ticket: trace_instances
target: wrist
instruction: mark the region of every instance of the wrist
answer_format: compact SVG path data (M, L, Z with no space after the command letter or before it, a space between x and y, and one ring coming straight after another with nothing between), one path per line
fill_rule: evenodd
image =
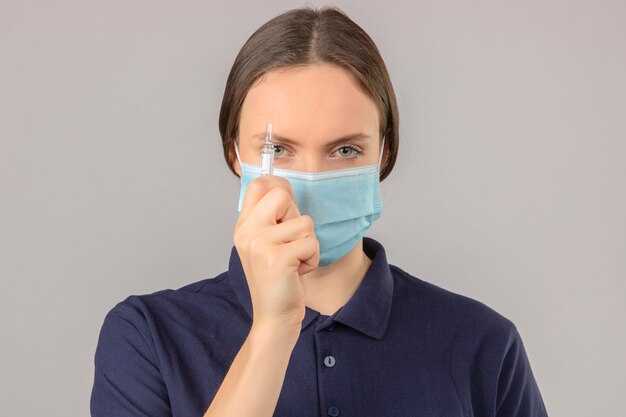
M269 344L274 346L281 345L292 349L299 337L301 330L301 323L296 324L292 324L260 322L254 322L250 330L249 338L253 340L256 344Z

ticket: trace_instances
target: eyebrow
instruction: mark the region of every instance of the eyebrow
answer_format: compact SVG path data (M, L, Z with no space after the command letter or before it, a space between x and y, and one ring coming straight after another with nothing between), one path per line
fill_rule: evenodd
M355 133L340 137L331 141L326 144L327 147L331 147L337 144L349 141L365 142L370 136L363 133ZM272 140L293 145L299 145L299 143L292 139L272 133ZM266 133L262 132L253 136L253 137L258 139L265 140Z

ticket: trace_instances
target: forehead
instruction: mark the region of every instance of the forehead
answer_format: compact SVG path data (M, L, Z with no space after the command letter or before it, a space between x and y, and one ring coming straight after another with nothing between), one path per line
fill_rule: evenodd
M266 122L271 121L277 131L290 130L294 128L322 134L321 130L330 129L335 134L337 129L345 131L371 129L375 132L378 127L378 110L375 103L364 91L357 80L347 70L331 64L323 64L274 70L267 73L249 90L243 103L240 118L241 134L257 133L264 128Z

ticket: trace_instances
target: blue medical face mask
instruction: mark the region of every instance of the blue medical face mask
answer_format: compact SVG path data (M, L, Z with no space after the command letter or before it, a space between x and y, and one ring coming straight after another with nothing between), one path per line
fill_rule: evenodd
M380 190L380 166L385 137L383 137L378 164L370 165L338 170L312 173L301 171L273 168L273 175L288 179L292 186L300 213L309 215L313 219L315 233L320 245L320 257L319 266L327 266L335 262L351 251L363 237L374 221L378 219L382 210L382 204ZM238 210L241 211L247 187L250 182L261 175L261 167L241 162L236 142L235 148L241 168L241 187Z

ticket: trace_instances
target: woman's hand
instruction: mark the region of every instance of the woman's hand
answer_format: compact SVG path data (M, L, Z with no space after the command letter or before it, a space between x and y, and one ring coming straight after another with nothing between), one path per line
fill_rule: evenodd
M253 307L253 325L259 327L268 327L272 329L300 331L305 312L304 298L307 286L307 278L302 275L317 268L320 257L319 243L315 235L312 218L307 215L300 215L291 185L287 179L271 175L267 175L255 179L248 185L233 237L234 243L241 260L250 291Z

